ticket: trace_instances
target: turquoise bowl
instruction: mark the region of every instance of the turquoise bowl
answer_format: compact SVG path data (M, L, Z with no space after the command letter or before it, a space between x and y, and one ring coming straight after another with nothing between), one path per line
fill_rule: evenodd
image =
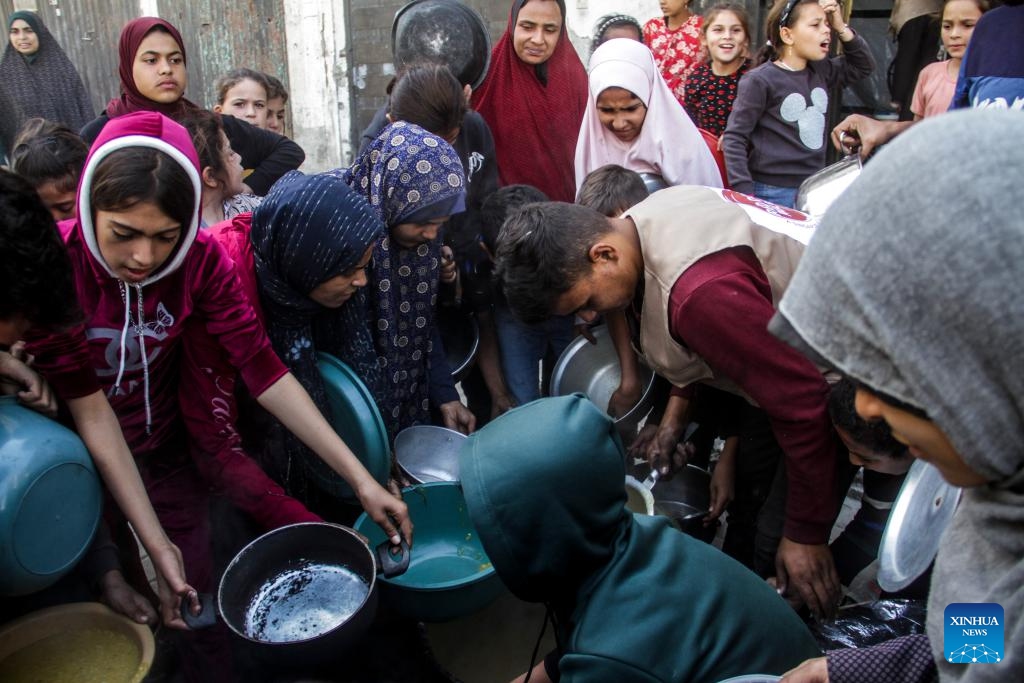
M325 416L333 428L378 483L386 487L390 475L391 463L391 450L387 432L383 419L370 391L350 367L330 354L318 353L318 369L324 385L331 413ZM348 483L318 457L307 462L306 467L312 481L323 491L346 502L358 504L358 499Z
M100 481L90 455L76 433L32 410L21 406L13 396L0 397L0 596L27 595L52 585L73 568L89 547L99 523L102 501Z
M400 576L381 579L381 598L387 606L408 617L424 622L442 622L468 615L482 609L506 591L484 550L470 517L459 482L435 482L403 489L403 496L416 531L408 570ZM357 520L353 528L368 538L371 548L385 540L384 532L364 513Z

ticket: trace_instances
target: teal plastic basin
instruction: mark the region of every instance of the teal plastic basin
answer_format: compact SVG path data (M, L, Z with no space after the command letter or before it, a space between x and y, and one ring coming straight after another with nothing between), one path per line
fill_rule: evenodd
M381 597L389 607L409 617L428 622L446 621L471 614L485 607L506 591L484 550L470 519L460 484L456 482L436 482L403 489L403 498L408 506L415 532L408 570L400 576L381 580ZM353 528L369 538L371 547L385 540L384 532L364 513L357 520Z
M330 406L330 415L326 416L331 425L379 484L386 486L390 473L391 450L386 428L381 414L369 389L349 366L333 356L320 352L318 356L318 366ZM321 460L317 458L307 462L307 470L314 483L321 489L331 495L350 502L359 503L350 485Z

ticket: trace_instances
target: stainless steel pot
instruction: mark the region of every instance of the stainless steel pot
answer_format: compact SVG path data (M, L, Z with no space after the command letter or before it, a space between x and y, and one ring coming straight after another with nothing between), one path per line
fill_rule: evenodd
M430 425L417 425L401 430L395 440L395 457L401 471L415 484L443 481L459 482L459 451L467 437L459 432L441 427Z
M615 348L606 326L598 326L590 330L597 343L591 344L586 338L578 337L563 352L555 365L550 384L550 394L554 396L567 395L578 392L583 394L603 411L607 411L611 397L620 384L621 370ZM631 441L641 421L651 410L653 399L654 373L641 363L639 367L643 389L640 398L630 411L616 419L616 425L626 443Z
M820 218L836 199L858 178L862 168L862 163L859 154L851 154L834 164L830 165L807 178L799 187L794 207L814 218Z

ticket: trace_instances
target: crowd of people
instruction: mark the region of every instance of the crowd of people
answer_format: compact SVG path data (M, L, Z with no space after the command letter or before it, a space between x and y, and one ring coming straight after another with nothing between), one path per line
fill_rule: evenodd
M61 419L79 432L108 492L86 589L134 621L169 626L187 680L238 679L226 628L190 631L180 616L218 583L210 501L226 500L263 531L298 522L352 523L364 510L394 544L415 541L397 464L379 481L327 422L330 406L317 355L326 352L350 366L378 407L389 443L409 425L437 424L471 435L462 455L466 499L489 557L509 590L525 600L547 603L559 647L521 677L535 681L713 681L757 670L793 681L1014 680L1024 674L1021 575L1024 390L1017 371L1024 314L1012 288L1024 235L1011 203L1021 162L1007 141L1024 137L1024 9L1018 1L990 10L988 0L946 0L938 16L944 59L922 69L905 122L851 115L830 131L838 90L879 68L837 0L774 0L759 39L742 4L720 2L698 15L687 0L660 0L661 15L643 24L623 13L601 17L584 60L569 41L564 0L515 0L479 88L461 81L445 63L412 63L399 70L352 163L323 173L302 173L304 152L286 133L288 91L278 78L242 65L221 77L209 109L188 100L186 41L170 21L144 16L124 25L118 46L120 89L97 116L79 73L36 13L14 11L0 71L0 285L0 373L23 404ZM880 531L913 457L928 461L967 492L934 566L931 584L903 597L928 597L927 632L870 648L821 654L804 619L835 617L844 591L877 555ZM624 507L624 462L635 455L666 479L690 462L713 467L708 526L728 519L720 549L683 536L663 519L634 517ZM578 397L542 398L552 364L574 338L606 324L622 371L606 416ZM943 656L942 611L951 602L999 602L1005 610L1006 653L1000 664L966 669ZM825 166L829 143L868 159L862 178L818 222L793 209L800 183ZM640 431L623 443L612 421L640 399L642 362L671 384ZM476 363L457 385L442 338L449 320L469 317L480 331ZM837 539L831 531L857 467L864 468L862 509ZM65 594L3 605L3 620ZM139 542L153 562L155 593L141 567ZM1016 111L946 113L969 107Z

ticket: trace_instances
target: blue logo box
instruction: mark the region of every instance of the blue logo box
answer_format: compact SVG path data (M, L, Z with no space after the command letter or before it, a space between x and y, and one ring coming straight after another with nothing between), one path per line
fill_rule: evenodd
M946 608L944 614L944 651L947 662L968 664L995 663L1001 662L1004 654L1004 611L1002 606L996 603L951 603Z

